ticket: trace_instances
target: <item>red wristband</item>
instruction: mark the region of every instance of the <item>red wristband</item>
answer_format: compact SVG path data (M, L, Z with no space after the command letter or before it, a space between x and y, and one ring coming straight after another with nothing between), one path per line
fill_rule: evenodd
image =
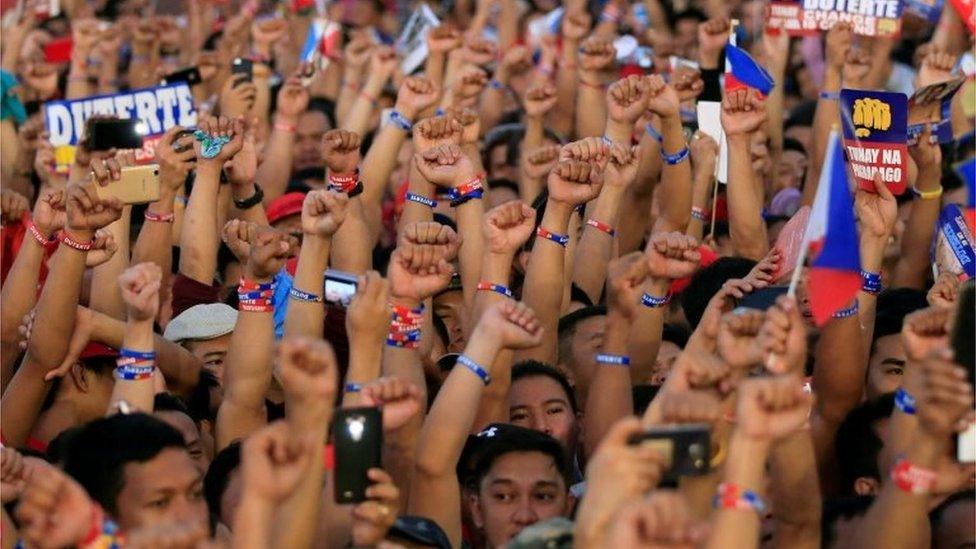
M159 222L173 223L175 218L174 214L172 213L157 214L146 210L144 214L144 218L148 221Z
M86 242L78 242L71 238L65 231L61 231L58 235L58 240L67 246L78 251L84 251L86 252L92 249L94 241L93 240Z
M582 79L579 79L579 84L585 87L587 87L602 90L604 90L608 87L604 84L600 83L594 83L588 82Z
M26 220L26 226L28 231L35 240L44 248L53 248L58 246L58 239L54 237L45 237L31 220Z
M589 219L586 221L586 225L593 227L602 232L610 236L615 236L615 229L611 226L607 224L594 219Z
M937 475L935 471L916 466L903 457L897 460L891 471L891 478L895 485L902 491L915 495L925 495L931 492L935 484Z
M273 130L282 131L288 133L295 133L295 127L294 125L276 121L273 126Z

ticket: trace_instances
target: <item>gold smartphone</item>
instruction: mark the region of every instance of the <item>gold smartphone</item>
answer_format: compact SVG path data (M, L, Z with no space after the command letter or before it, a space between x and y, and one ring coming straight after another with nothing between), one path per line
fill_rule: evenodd
M160 196L159 166L155 164L131 166L121 168L121 176L119 180L110 182L107 186L96 185L98 197L103 198L113 196L118 198L125 204L142 204L157 201Z

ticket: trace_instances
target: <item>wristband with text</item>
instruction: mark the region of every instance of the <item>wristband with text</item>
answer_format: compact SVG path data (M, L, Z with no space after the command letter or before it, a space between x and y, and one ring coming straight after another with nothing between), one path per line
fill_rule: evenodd
M33 222L28 220L26 224L28 231L31 235L42 247L50 249L58 247L58 238L53 235L49 237L45 237L36 226Z
M510 289L502 285L496 284L490 282L484 281L479 281L476 288L479 291L489 291L497 293L509 298L514 298L513 294Z
M58 240L70 248L79 251L83 251L87 252L93 248L94 241L80 242L73 239L68 235L66 231L61 231L58 235Z
M928 495L934 488L937 476L935 471L919 467L911 463L903 455L896 462L891 471L890 478L899 489L907 493L915 495Z
M615 229L607 224L594 219L588 219L585 225L593 227L602 232L610 236L615 236Z
M568 244L570 236L553 233L546 229L540 226L536 231L537 236L551 241L565 248Z
M670 303L672 296L670 293L662 297L656 297L644 292L641 298L641 302L645 307L654 308L662 307Z
M718 510L729 510L752 511L756 512L760 517L765 517L765 511L767 507L763 500L756 492L743 488L736 483L724 482L719 485L713 500L713 507Z
M832 315L832 318L839 319L848 318L856 315L859 311L858 301L856 299L851 306L845 309L840 310L836 312Z
M910 415L915 415L916 411L915 407L916 403L915 399L903 388L899 387L895 393L894 402L895 407L903 413Z
M322 303L323 299L321 296L299 290L293 286L289 290L289 297L296 300L301 301L315 303Z
M862 281L862 285L861 289L865 292L871 294L876 295L882 291L881 273L872 273L862 269L860 273Z
M456 363L464 366L480 378L485 385L489 384L491 380L490 373L481 366L468 357L462 354L458 356Z
M425 197L411 192L407 192L404 198L408 201L418 203L426 206L432 209L436 208L438 204L436 200Z
M618 355L601 353L596 355L596 359L597 364L609 365L630 366L630 356Z
M412 124L403 114L398 111L394 109L390 112L390 116L389 118L390 122L402 130L409 132L412 128Z

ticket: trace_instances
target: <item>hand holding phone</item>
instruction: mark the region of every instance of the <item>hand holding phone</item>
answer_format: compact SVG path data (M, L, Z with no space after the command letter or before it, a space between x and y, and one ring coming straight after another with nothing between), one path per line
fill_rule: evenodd
M159 201L160 193L159 166L153 163L152 165L128 166L121 168L121 176L119 180L109 182L106 186L96 185L96 192L101 199L112 196L119 198L125 204L144 204Z
M665 459L665 468L661 482L669 482L677 480L679 476L698 476L707 474L710 468L711 447L710 440L711 427L707 424L685 424L683 425L672 425L652 428L638 435L632 436L627 443L631 445L650 446L658 451Z
M324 279L324 290L325 300L329 303L342 306L347 307L356 293L358 285L358 277L354 274L336 270L330 269L325 272Z
M147 131L146 125L138 119L119 119L105 118L91 121L88 128L88 149L92 151L106 151L112 149L141 149L143 145L143 139Z

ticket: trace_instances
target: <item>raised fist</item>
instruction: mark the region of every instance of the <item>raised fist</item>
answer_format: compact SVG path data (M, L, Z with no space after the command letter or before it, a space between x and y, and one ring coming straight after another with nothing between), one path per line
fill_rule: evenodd
M29 210L29 202L27 198L15 191L8 189L2 189L0 192L0 224L6 225L13 221L19 221L23 215Z
M488 251L497 254L509 254L514 255L529 238L535 226L536 212L532 207L520 201L511 201L495 207L486 213L482 225L482 230Z
M298 116L307 109L310 97L308 90L302 83L302 79L297 75L293 75L287 79L280 89L275 103L277 114L292 122L296 120Z
M246 264L248 258L250 254L250 243L257 231L258 225L254 223L238 219L233 219L226 222L221 233L222 240L241 264Z
M916 401L917 416L921 427L935 438L944 439L950 435L965 429L972 420L973 408L973 387L967 380L967 370L951 360L952 350L943 348L925 359L914 363L912 367L919 368L922 380L917 393L912 395Z
M421 389L409 379L397 377L381 377L364 385L360 393L360 404L364 406L373 406L382 407L383 431L394 431L404 426L421 411Z
M598 196L603 183L603 179L598 163L575 160L560 160L549 174L547 184L550 199L565 204L574 206L586 203Z
M145 262L129 267L119 277L118 282L122 298L126 305L129 319L137 321L150 321L155 318L159 307L159 292L161 285L162 273L160 268L156 263Z
M324 340L301 337L285 337L278 346L278 357L279 373L284 391L291 397L301 402L315 402L324 403L331 406L337 394L338 378L337 362L331 345Z
M728 42L731 25L727 18L714 18L699 24L698 29L698 40L700 60L704 61L708 68L717 68L717 64L721 53Z
M461 123L452 118L444 116L423 119L414 126L413 136L415 149L421 153L441 145L461 145L462 128Z
M680 100L675 89L668 85L660 75L650 75L646 77L648 92L648 97L647 108L662 118L673 118L680 117Z
M649 273L648 265L640 252L633 252L624 256L612 260L608 267L607 281L608 299L608 308L611 313L618 314L626 320L632 320L636 315L644 283Z
M430 29L427 35L427 41L428 49L431 54L444 54L460 47L461 43L461 33L451 26L446 24L442 24L434 28Z
M495 340L502 348L515 350L535 347L541 343L543 329L533 310L523 303L512 300L504 300L491 305L484 312L478 322L475 332Z
M605 174L605 181L608 186L613 187L625 188L634 182L637 173L638 163L638 147L625 147L619 144L615 144L610 148L609 160Z
M826 61L829 66L839 70L843 67L847 54L851 47L853 36L853 29L850 23L842 22L838 22L826 33Z
M282 420L270 424L244 439L241 452L241 473L244 494L256 497L271 505L275 505L283 501L296 489L306 473L316 452L316 442L313 437L299 438L290 432L287 424Z
M415 153L415 163L421 174L430 182L436 185L449 188L461 185L470 180L474 177L474 168L469 160L463 153L457 145L443 145L421 152Z
M287 258L291 247L286 234L267 227L257 227L250 241L249 253L245 269L247 278L259 282L266 281L273 278L282 268Z
M717 340L717 348L720 356L733 370L746 370L758 364L762 358L762 351L757 341L757 337L763 325L765 314L759 310L739 308L723 316L720 323Z
M481 66L485 66L496 60L498 56L498 46L494 41L483 38L475 38L473 39L466 39L462 49L462 56L464 61L473 65Z
M907 358L912 361L919 361L931 355L935 352L949 347L949 335L954 311L950 308L929 307L912 313L905 317L902 325L901 338Z
M926 86L946 81L952 79L952 71L956 64L957 56L933 48L928 53L923 60L920 67L915 84L916 89Z
M331 191L326 189L320 189L307 192L302 209L302 231L307 235L314 235L327 238L335 234L344 221L349 197L344 193Z
M461 141L460 145L471 145L477 143L480 131L480 118L476 110L471 108L463 108L453 107L448 109L445 114L448 118L452 118L461 124L462 130Z
M483 70L477 67L470 67L463 72L455 86L455 93L460 104L466 105L476 100L488 82L488 76Z
M929 305L936 307L950 307L954 306L959 294L960 282L958 276L950 272L942 272L939 276L935 283L929 291L926 297Z
M553 85L546 83L531 86L526 92L524 98L524 106L527 116L532 117L542 117L552 109L556 104L558 100L556 89Z
M608 89L606 98L608 110L608 115L611 120L625 125L629 128L641 117L647 108L649 96L649 84L647 79L634 75L615 81Z
M803 322L798 305L795 299L786 295L778 296L775 304L766 311L765 320L760 331L757 344L761 347L762 352L767 358L766 367L771 373L778 374L793 373L798 375L802 373L806 363L807 353L806 329Z
M450 226L431 221L429 222L420 221L411 223L402 228L399 236L398 243L407 243L417 245L426 245L445 246L444 255L445 259L452 260L456 257L460 244L460 238Z
M561 148L559 158L561 160L575 160L596 163L601 169L604 168L609 159L610 147L605 141L597 137L588 137L566 144Z
M118 246L111 231L106 228L102 228L95 231L92 243L92 247L86 255L86 267L93 268L101 265L109 261L118 250Z
M786 437L800 428L807 419L813 399L812 395L804 390L802 382L798 377L790 376L747 379L739 385L736 430L748 438L769 441L773 441Z
M581 71L592 73L604 71L611 69L615 60L616 52L611 38L600 36L591 36L582 43L579 48L579 63Z
M391 295L395 298L406 300L413 304L432 296L449 285L455 271L447 258L449 249L449 245L415 244L401 241L391 256L388 272L391 288Z
M31 475L14 514L20 525L19 532L31 546L44 549L79 545L86 537L97 512L97 508L80 484L59 469L51 468L40 474Z
M766 120L766 114L764 103L757 90L751 89L741 89L728 93L724 98L722 104L721 123L727 135L744 135L757 131Z
M584 38L589 32L592 19L584 10L571 10L563 16L562 25L562 33L564 38L569 41L578 42Z
M649 276L664 279L677 279L689 276L697 270L701 258L698 241L693 237L676 232L669 233L659 233L652 236L645 249L645 255L649 270Z
M397 95L397 99L395 109L405 116L412 119L420 112L434 104L437 100L440 94L440 90L436 84L428 78L423 76L413 76L405 79L401 85Z
M337 175L341 174L345 175L354 173L359 165L361 140L358 134L346 130L334 129L327 132L323 137L323 157L327 167L331 173Z
M521 165L523 171L528 177L536 179L541 179L546 176L555 164L558 158L561 148L559 145L546 145L522 154Z
M91 165L94 174L93 181L73 182L68 185L66 193L67 197L66 211L67 227L76 230L93 232L110 224L121 217L123 206L121 200L113 196L100 197L95 185L103 186L108 184L110 180L119 180L121 176L121 168L115 159L111 157L103 161L99 160L92 160Z
M373 48L371 55L369 71L371 76L376 75L385 79L389 78L397 67L399 60L395 50L389 46L377 46Z

